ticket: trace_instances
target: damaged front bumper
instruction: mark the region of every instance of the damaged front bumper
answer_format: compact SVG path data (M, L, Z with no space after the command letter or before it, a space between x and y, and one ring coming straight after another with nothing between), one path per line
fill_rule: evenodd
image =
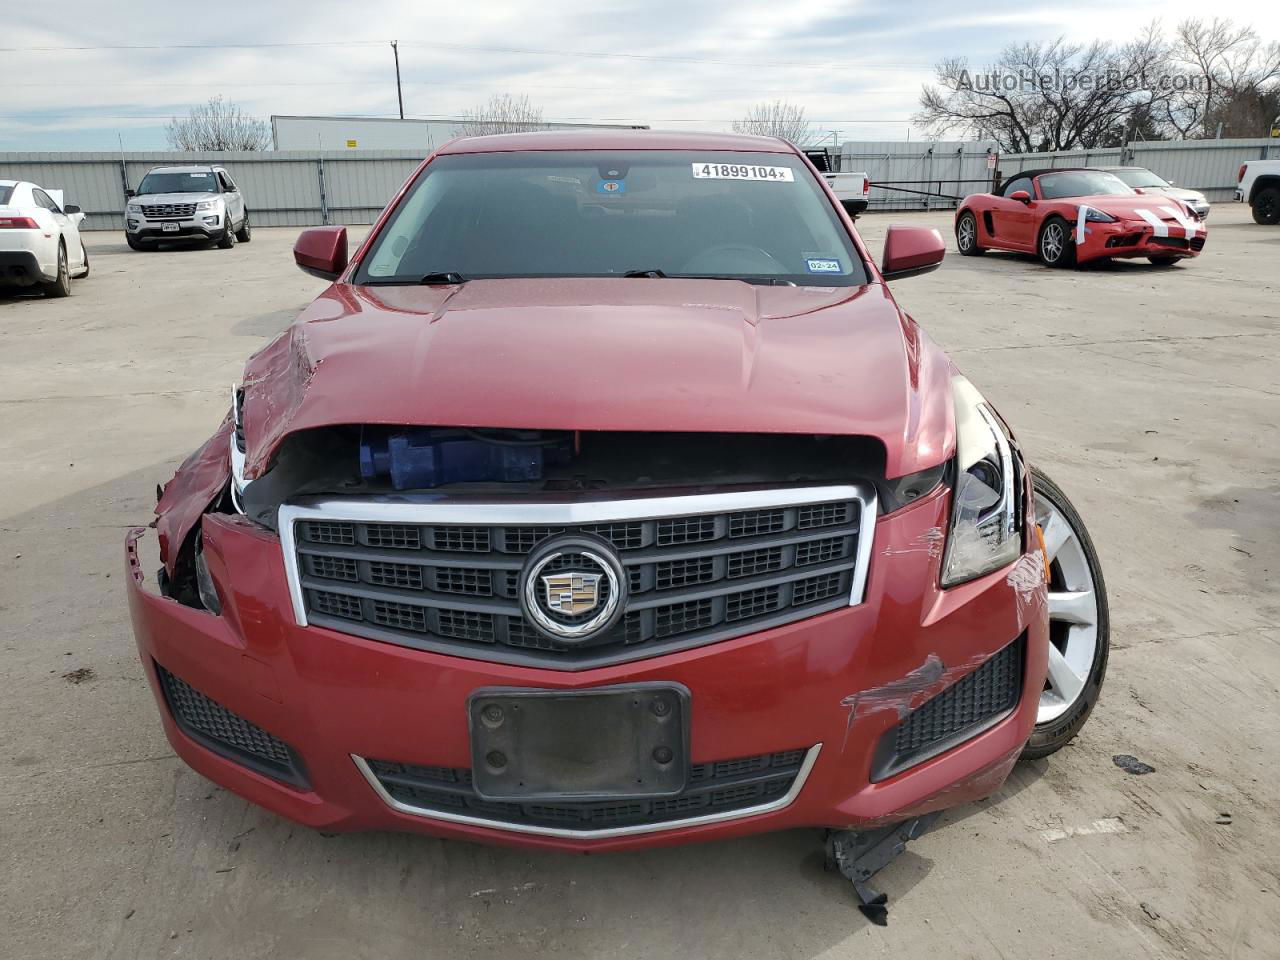
M1134 219L1103 223L1090 222L1085 225L1083 241L1077 236L1077 260L1081 262L1101 258L1179 257L1184 258L1199 256L1207 241L1207 229L1202 222L1196 222L1193 230L1171 223L1164 223L1158 230L1146 221Z
M1045 674L1048 630L1040 554L1029 551L1010 567L948 590L937 588L949 494L939 491L876 522L863 603L693 649L572 672L419 650L295 622L281 541L275 533L234 514L205 513L200 519L204 556L221 595L221 615L180 604L149 589L137 556L141 530L128 535L129 599L137 643L171 744L187 763L210 779L290 819L325 830L402 829L461 839L586 851L651 846L807 826L865 830L986 797L1003 782L1031 731ZM486 803L471 795L468 698L481 688L582 690L638 683L681 685L689 695L689 757L703 783L661 808L657 802L610 812L604 820L571 806ZM948 691L968 705L986 703L961 727L946 727Z

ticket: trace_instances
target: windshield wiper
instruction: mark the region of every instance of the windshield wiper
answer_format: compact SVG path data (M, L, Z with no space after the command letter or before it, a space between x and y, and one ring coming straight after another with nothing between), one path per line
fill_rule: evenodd
M734 280L755 285L789 286L793 287L798 285L792 281L772 276L732 275L685 275L681 274L680 278L699 279Z
M418 282L421 285L447 285L462 284L468 281L461 273L450 271L436 272L429 273L420 278Z
M656 278L695 279L712 279L735 280L755 285L796 286L794 282L777 277L767 276L704 275L677 274L672 276L659 269L649 269L647 270L629 270L621 275L626 278Z

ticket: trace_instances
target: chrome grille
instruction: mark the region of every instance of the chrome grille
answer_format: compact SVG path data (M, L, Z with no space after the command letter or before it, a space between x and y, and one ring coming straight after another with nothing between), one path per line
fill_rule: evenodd
M193 202L184 204L151 204L142 206L143 213L148 218L188 218L194 215L196 206Z
M282 507L280 516L297 621L383 641L481 659L575 669L651 656L769 628L860 602L876 505L872 488L851 485L600 502L477 504L450 501L394 502L339 500ZM524 620L518 601L520 574L527 555L546 539L564 533L590 533L611 542L624 566L630 587L623 617L612 630L577 644L548 639Z

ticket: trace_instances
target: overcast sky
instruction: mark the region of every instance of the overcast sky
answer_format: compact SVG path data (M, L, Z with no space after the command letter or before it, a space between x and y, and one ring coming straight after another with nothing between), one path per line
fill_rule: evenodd
M407 116L453 116L496 92L527 93L549 119L617 119L669 128L725 129L754 102L779 98L798 102L820 129L838 131L841 139L904 139L920 92L938 58L962 54L979 66L1010 42L1056 38L1123 40L1157 17L1170 27L1182 18L1217 13L1196 0L1082 0L1048 3L989 0L979 5L940 0L905 2L788 2L784 0L624 0L446 3L435 0L271 0L189 3L149 0L65 0L57 5L7 3L0 18L0 150L117 149L164 149L163 120L220 93L263 119L275 114L395 116L396 102L390 39L399 39ZM1220 11L1255 26L1267 41L1280 38L1274 0L1237 0ZM220 44L283 44L279 46L235 47Z

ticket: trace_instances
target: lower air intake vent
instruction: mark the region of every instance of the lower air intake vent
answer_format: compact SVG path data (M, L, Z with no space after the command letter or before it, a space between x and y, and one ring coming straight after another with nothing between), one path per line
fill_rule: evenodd
M391 800L421 815L464 816L503 825L587 832L605 829L641 828L709 815L747 810L780 801L790 792L805 763L807 750L799 749L691 766L686 790L672 797L577 803L518 803L485 801L474 793L469 769L414 765L372 759L365 761L370 774Z
M156 670L167 705L176 723L183 733L210 750L258 772L299 787L307 787L308 783L298 754L287 744L203 694L156 663Z
M981 666L926 702L883 735L872 762L871 781L880 781L942 752L980 733L1008 715L1017 705L1022 686L1025 640L1025 634L983 662Z

